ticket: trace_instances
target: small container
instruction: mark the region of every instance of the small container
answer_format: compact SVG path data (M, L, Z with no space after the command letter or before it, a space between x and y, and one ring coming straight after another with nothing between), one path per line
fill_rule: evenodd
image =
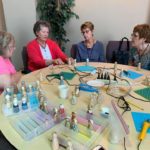
M72 95L71 104L74 105L77 103L77 98L75 94L75 92L73 92Z
M138 71L142 70L141 69L141 63L139 61L137 68Z
M86 61L86 66L90 65L89 64L89 58L87 58Z
M19 108L18 101L16 95L14 95L13 104L13 111L14 113L18 113L19 112Z
M24 110L28 109L27 101L26 97L23 97L22 100L22 109Z

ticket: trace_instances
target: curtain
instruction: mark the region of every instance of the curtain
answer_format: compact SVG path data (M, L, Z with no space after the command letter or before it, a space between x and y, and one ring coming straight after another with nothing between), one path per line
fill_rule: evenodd
M5 20L3 8L2 0L0 0L0 30L6 30Z

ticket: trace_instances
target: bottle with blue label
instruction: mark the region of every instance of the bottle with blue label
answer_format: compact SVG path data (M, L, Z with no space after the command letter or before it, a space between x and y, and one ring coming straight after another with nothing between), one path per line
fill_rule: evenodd
M22 98L22 109L24 110L28 109L27 100L27 99L24 95Z

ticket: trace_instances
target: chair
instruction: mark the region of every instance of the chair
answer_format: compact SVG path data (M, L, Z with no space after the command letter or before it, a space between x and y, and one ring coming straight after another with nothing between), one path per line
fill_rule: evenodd
M70 51L71 56L74 60L76 57L76 44L73 44Z
M120 42L121 41L109 41L106 47L106 56L107 62L112 63L114 63L114 59L116 58L113 58L117 56L115 56L119 48ZM127 49L127 41L123 41L121 49L121 51L126 51ZM131 46L131 42L129 42L129 50Z
M24 67L24 71L23 69L22 73L26 74L30 72L30 70L28 70L28 60L27 49L25 45L22 50L22 58Z

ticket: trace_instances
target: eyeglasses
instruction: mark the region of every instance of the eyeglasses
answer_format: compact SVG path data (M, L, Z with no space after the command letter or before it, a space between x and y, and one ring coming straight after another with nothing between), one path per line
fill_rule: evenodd
M122 115L127 111L131 111L131 108L123 96L121 96L120 98L119 96L118 103L117 102L118 106L124 110L122 114Z
M90 30L86 30L81 32L83 34L87 33L88 34Z
M132 33L131 36L134 37L138 37L140 36L136 33Z
M9 49L14 49L15 51L16 47L17 46L8 46Z

